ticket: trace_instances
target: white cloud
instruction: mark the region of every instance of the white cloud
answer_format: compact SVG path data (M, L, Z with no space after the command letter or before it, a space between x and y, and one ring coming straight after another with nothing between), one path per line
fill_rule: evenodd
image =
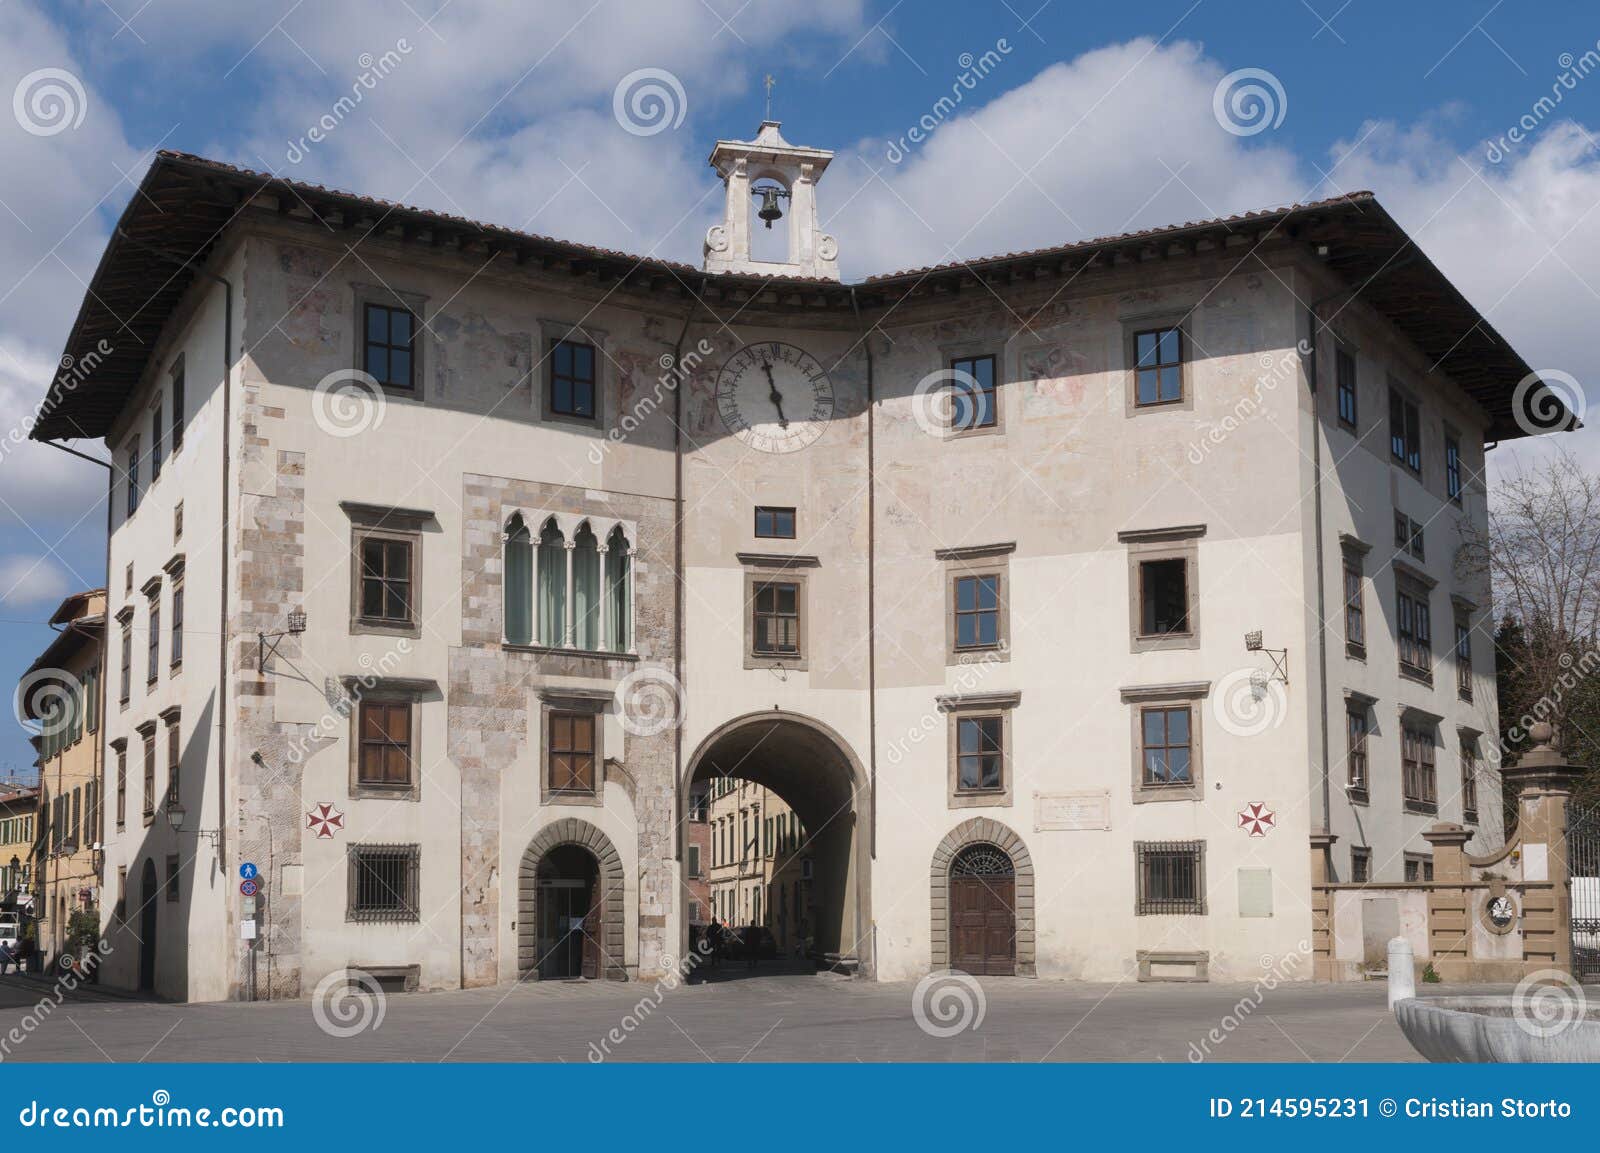
M59 601L66 596L71 586L66 572L49 557L17 555L0 558L0 605L12 608Z

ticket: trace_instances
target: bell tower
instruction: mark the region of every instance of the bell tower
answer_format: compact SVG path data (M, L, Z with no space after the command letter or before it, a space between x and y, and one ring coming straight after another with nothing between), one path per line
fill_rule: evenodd
M820 230L815 189L832 158L833 152L791 145L781 136L779 121L763 120L754 141L718 140L708 160L723 180L726 191L724 220L708 229L704 244L704 269L709 272L732 272L839 279L836 239ZM787 259L783 261L759 261L751 258L752 202L759 200L757 218L765 227L784 226L787 231Z

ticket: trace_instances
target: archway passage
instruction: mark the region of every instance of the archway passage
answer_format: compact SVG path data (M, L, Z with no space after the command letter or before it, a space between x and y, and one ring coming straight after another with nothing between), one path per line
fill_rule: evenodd
M519 872L518 967L522 979L553 979L586 978L626 979L624 923L625 909L625 877L621 859L610 840L590 823L568 817L549 826L536 835L523 856Z
M742 716L718 728L705 739L689 762L683 791L689 806L682 828L685 863L697 859L712 893L707 915L731 931L742 957L759 941L763 957L870 974L872 970L870 927L870 791L858 758L837 733L809 717L776 711ZM712 826L701 830L702 846L690 855L696 819ZM685 891L679 906L688 908L689 894ZM729 783L760 787L731 789ZM716 794L703 805L693 800Z
M932 967L936 971L954 968L981 975L1035 976L1034 872L1029 851L1019 836L1004 824L988 818L973 818L951 830L936 849L930 866Z

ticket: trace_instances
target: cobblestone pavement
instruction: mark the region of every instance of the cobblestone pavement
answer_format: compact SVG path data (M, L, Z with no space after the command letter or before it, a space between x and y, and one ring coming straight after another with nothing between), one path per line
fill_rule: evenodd
M0 1059L15 1061L595 1061L1193 1061L1417 1061L1387 1010L1382 983L1260 986L1217 984L1089 984L1006 978L982 978L982 1020L949 1036L934 1036L917 1021L913 983L877 983L809 973L762 973L661 990L651 983L536 983L463 991L388 995L381 1004L367 997L319 1008L311 1002L173 1004L139 1001L88 989L40 1011L51 985L33 978L0 977ZM952 1028L972 1001L970 987L950 987L942 1004L957 1013L942 1026L936 1003L923 1016L933 1028Z

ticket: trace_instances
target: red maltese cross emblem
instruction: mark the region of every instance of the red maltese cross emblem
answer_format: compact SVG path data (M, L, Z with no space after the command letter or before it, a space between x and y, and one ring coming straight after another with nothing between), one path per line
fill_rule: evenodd
M335 832L343 828L345 816L342 812L335 809L332 804L323 802L316 805L306 816L307 828L312 830L319 839L331 839Z
M1250 802L1238 814L1239 827L1246 830L1251 837L1263 837L1271 829L1275 827L1275 812L1268 809L1263 802Z

